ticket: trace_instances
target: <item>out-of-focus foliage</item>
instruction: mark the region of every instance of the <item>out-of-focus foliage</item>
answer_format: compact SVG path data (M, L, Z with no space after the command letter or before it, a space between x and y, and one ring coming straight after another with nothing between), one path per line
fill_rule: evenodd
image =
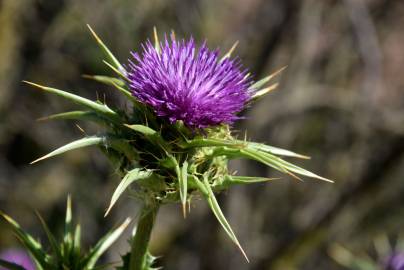
M363 247L359 250L352 251L347 249L341 245L337 244L332 244L329 249L330 257L334 259L339 264L343 266L347 269L356 270L376 270L380 269L393 270L401 270L404 266L403 239L402 235L396 238L395 245L393 246L386 235L382 234L374 238L373 249ZM373 250L372 254L369 254L368 250Z
M142 0L101 1L57 0L3 0L0 4L0 209L10 214L34 235L47 239L32 214L32 209L37 209L57 232L63 230L64 202L67 193L73 193L83 228L92 228L85 233L84 243L91 244L118 219L137 211L137 203L119 202L121 213L114 212L104 220L103 215L109 199L119 179L104 157L96 151L77 151L41 164L30 166L29 162L60 145L80 136L83 131L90 134L97 133L96 126L77 123L81 128L70 122L35 122L34 119L75 108L64 101L40 94L21 83L23 79L74 90L78 94L94 99L96 91L100 99L112 100L117 106L125 104L120 97L91 81L79 78L81 74L100 73L106 68L98 61L102 56L86 29L86 23L90 23L122 63L129 57L129 50L138 49L139 44L152 34L153 25L162 33L174 29L179 37L193 35L199 42L206 38L210 47L230 48L237 39L240 44L235 52L259 79L288 64L281 77L278 90L268 95L245 112L246 119L235 126L241 131L248 129L248 138L312 156L309 169L336 181L334 185L316 182L292 183L293 179L237 188L219 196L223 210L251 260L247 265L236 248L232 248L204 204L195 203L187 220L182 220L180 207L164 207L159 215L152 241L153 254L165 254L158 262L166 269L281 269L343 269L327 255L327 247L337 242L350 249L368 245L379 231L398 233L404 221L404 197L403 164L404 142L403 75L404 57L402 27L404 23L404 3L400 1L366 0L315 1L269 0L182 1ZM234 161L232 165L241 175L280 176L272 170L251 162ZM0 223L0 249L18 244L5 223ZM127 244L124 240L108 254L108 261L113 261L126 251Z

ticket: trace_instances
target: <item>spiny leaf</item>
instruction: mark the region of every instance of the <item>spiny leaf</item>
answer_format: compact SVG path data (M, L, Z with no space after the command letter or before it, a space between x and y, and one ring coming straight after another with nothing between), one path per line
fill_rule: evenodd
M74 243L73 242L73 234L72 213L72 204L71 195L69 194L67 198L66 206L65 223L64 233L63 242L63 255L65 256L71 252Z
M177 176L179 183L179 187L181 203L182 203L183 215L185 219L186 216L186 211L187 195L188 189L187 184L188 180L187 178L188 172L187 174L188 168L188 162L186 161L183 162L181 169L177 163L176 170Z
M223 179L223 181L219 184L214 186L216 191L216 187L220 189L225 189L229 187L229 186L241 184L249 184L265 182L276 180L278 180L281 178L274 178L258 177L240 176L230 175L226 175Z
M17 222L7 215L0 211L0 216L6 221L7 221L19 239L29 251L37 262L39 263L39 265L45 269L50 269L50 268L49 264L45 261L48 256L48 255L42 251L42 247L40 243L35 240L31 235L23 231L20 226Z
M54 94L67 99L75 103L83 106L88 108L112 121L116 123L121 121L120 120L119 115L114 111L110 109L107 105L98 103L82 97L65 91L54 88L44 86L31 82L27 81L23 81L23 82L40 89L47 92Z
M115 242L124 231L131 221L131 219L127 218L121 225L107 233L104 237L103 236L95 246L85 258L84 261L85 263L83 269L92 269L97 261L104 252Z
M208 191L208 195L206 197L208 203L214 214L221 225L230 238L236 245L240 250L247 261L248 262L250 261L249 260L245 252L242 248L237 238L230 225L227 221L217 201L213 192L206 176L204 176L204 184L207 191Z
M125 139L115 138L111 136L107 136L106 139L104 146L106 147L110 147L115 150L119 152L124 154L129 160L133 162L140 159L139 158L138 153L137 153L135 148L126 140Z
M148 126L137 124L133 125L125 124L123 124L127 127L133 130L143 134L147 136L152 136L156 134L158 132L154 130L148 127Z
M0 266L4 267L9 270L26 270L25 268L21 266L4 260L0 259Z
M189 140L180 143L180 146L186 149L188 148L197 147L208 147L223 146L227 146L239 148L243 148L246 147L246 142L242 141L234 141L212 138L207 138L200 137Z
M124 87L125 85L125 81L124 83L121 79L113 77L102 75L91 75L85 74L81 76L84 78L89 79L108 85L117 85L121 87Z
M97 42L110 61L113 63L116 68L122 71L124 71L125 70L118 60L116 58L108 48L98 36L88 23L87 26Z
M310 159L310 157L293 152L292 151L276 147L264 144L252 142L246 142L247 146L247 147L258 150L270 153L276 155L292 157L306 159Z
M44 117L38 119L38 121L55 120L74 120L91 121L99 123L105 123L105 119L104 119L94 112L92 111L72 111L68 112L60 113Z
M115 138L111 136L106 135L104 136L93 136L82 138L67 144L38 159L30 163L32 164L51 157L62 154L69 151L89 146L97 145L101 145L106 147L110 147L124 154L129 160L133 161L138 159L138 155L134 148L124 139ZM108 155L108 152L105 153Z
M264 154L268 154L254 150L248 149L241 149L237 152L230 152L228 156L229 158L233 155L233 158L237 158L242 157L251 159L260 162L277 170L290 175L295 178L299 180L301 180L301 179L288 171L285 167L280 164L276 160L269 158Z
M132 125L124 124L124 126L128 127L128 128L133 130L142 134L151 141L154 142L158 143L161 147L167 151L170 149L170 145L166 142L159 132L158 132L151 128L147 126L138 124Z
M113 194L108 208L104 216L107 216L112 208L125 190L129 187L129 185L136 181L150 177L152 175L152 171L148 170L143 170L139 168L135 168L127 173L120 183L116 189Z
M246 157L261 162L282 172L287 173L295 178L300 179L291 172L292 172L309 177L331 182L333 181L317 175L313 173L288 162L272 154L276 154L304 158L308 157L283 149L261 144L246 142L238 140L234 141L210 138L198 138L185 142L181 146L186 148L193 147L203 147L224 146L228 146L217 149L214 153L221 155L226 155L230 157L237 158Z
M119 70L111 64L108 62L104 60L103 59L103 63L106 65L113 71L123 79L127 81L127 82L131 82L130 81L123 72Z
M158 37L157 28L155 27L153 27L154 41L154 46L157 53L160 54L160 46Z
M237 40L232 46L228 52L221 58L220 62L221 62L227 58L229 58L233 52L236 48L239 42Z
M139 101L137 100L136 99L130 92L121 86L118 85L114 83L112 85L128 99L133 103L137 105L139 105Z
M285 172L285 170L288 172L292 172L309 177L333 183L333 181L315 174L288 162L280 158L268 153L264 153L256 150L248 149L242 149L240 153L245 154L249 157L257 160L258 161L262 162L267 165L278 169L281 168L281 171Z
M83 75L84 78L86 78L94 80L98 82L112 86L132 102L137 104L138 102L134 96L124 87L126 86L125 82L120 79L112 77L100 75Z
M282 72L288 66L285 66L283 67L266 77L256 82L252 85L251 84L250 89L254 90L258 90L271 80L273 78Z
M40 221L43 228L47 236L48 240L53 252L56 256L58 262L60 262L62 259L62 255L57 242L46 223L40 214L36 211L35 213Z
M180 166L177 160L172 154L168 155L167 162L168 167L173 167L175 170L177 175L179 190L183 213L184 219L186 216L186 205L187 201L188 181L188 162L185 160L182 165L183 166ZM169 162L170 164L169 166L168 164Z
M226 147L219 147L214 151L214 155L224 155L231 159L238 158L246 158L250 159L255 160L273 168L282 172L290 175L297 179L302 180L291 172L310 177L329 182L333 182L333 181L315 174L288 162L274 155L254 149L247 148L241 149L237 149Z
M204 183L200 180L199 180L197 176L193 175L188 175L189 179L193 179L192 180L196 187L201 193L204 197L208 197L209 196L209 192L207 188L206 188Z
M74 141L63 146L53 151L46 155L31 162L30 164L33 164L40 161L54 156L59 155L72 150L81 148L94 145L98 145L105 144L106 142L106 137L103 137L94 136L90 137L87 137Z
M333 183L334 181L331 180L320 176L313 173L307 170L295 165L280 158L275 156L268 153L264 153L269 157L267 158L272 159L278 162L285 168L289 171L305 176Z
M184 148L199 147L228 146L237 149L249 148L266 152L277 155L293 157L299 158L308 159L309 157L284 149L268 145L258 143L239 140L229 140L213 138L195 138L179 144Z
M80 224L77 224L75 229L73 243L73 248L76 255L78 255L80 254L81 242L81 228Z
M265 95L274 90L278 87L279 84L277 83L275 83L269 86L264 88L257 91L253 94L252 99L255 100Z

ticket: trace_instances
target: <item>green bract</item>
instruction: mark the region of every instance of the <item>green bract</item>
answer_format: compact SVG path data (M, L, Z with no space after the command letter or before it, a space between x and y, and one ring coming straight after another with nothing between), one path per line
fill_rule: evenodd
M84 137L59 148L45 156L34 161L33 163L71 150L88 146L98 146L111 161L123 179L114 192L106 215L122 194L130 188L132 193L143 200L146 205L156 205L181 202L185 217L187 210L186 204L190 202L193 196L200 196L206 200L218 220L232 241L242 250L238 241L217 202L215 194L237 184L248 184L268 181L273 179L260 177L238 176L228 169L228 160L242 158L254 160L293 177L305 176L327 181L331 181L299 167L283 159L282 157L307 158L307 157L287 150L263 144L236 139L232 134L228 125L215 126L201 130L191 130L179 121L173 124L157 116L151 108L141 103L131 95L123 67L99 38L90 28L108 61L104 61L116 76L111 77L103 75L85 76L98 82L109 85L125 96L131 105L131 110L125 111L111 108L101 101L92 101L66 91L27 82L41 90L64 98L77 104L82 110L56 114L42 119L70 119L96 122L107 130L104 134ZM253 100L258 99L276 87L276 84L266 86L275 73L250 86L256 90ZM156 50L159 50L156 34ZM224 56L229 57L231 51Z

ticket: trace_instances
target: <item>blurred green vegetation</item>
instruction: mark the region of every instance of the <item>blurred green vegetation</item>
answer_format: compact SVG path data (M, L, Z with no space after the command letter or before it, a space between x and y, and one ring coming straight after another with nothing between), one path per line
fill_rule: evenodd
M76 124L89 133L98 132L94 126L71 122L35 122L37 118L72 108L68 103L53 96L45 95L22 84L24 79L68 90L90 98L103 95L109 104L124 107L126 102L111 91L81 77L82 74L102 74L109 71L100 60L103 56L85 26L88 22L123 63L152 33L153 25L163 34L175 30L178 37L194 37L199 41L207 40L210 47L226 50L238 39L239 43L236 53L257 78L288 64L280 79L280 88L244 112L246 119L235 126L242 137L246 129L250 138L312 156L311 160L300 165L336 181L334 185L311 180L302 183L288 178L267 184L235 188L219 197L229 220L251 260L249 265L225 236L204 203L194 203L190 217L183 221L180 206L165 206L159 214L152 245L155 254L164 254L159 263L167 270L252 269L290 270L295 269L342 269L328 256L327 249L336 242L352 249L366 248L379 232L401 233L404 222L404 101L402 68L404 64L403 43L404 1L370 0L319 1L311 0L199 0L193 1L133 0L89 1L69 0L2 0L0 6L0 207L34 234L44 236L32 210L37 209L56 231L62 231L64 203L69 192L72 196L83 230L84 242L90 244L109 228L128 215L137 215L137 202L123 199L107 219L102 215L118 179L105 158L96 150L80 150L31 166L29 162L53 149L82 135ZM255 163L234 161L232 167L243 175L272 176L279 174ZM19 245L8 226L0 222L0 249ZM105 261L113 261L128 248L123 236L122 241L111 249Z

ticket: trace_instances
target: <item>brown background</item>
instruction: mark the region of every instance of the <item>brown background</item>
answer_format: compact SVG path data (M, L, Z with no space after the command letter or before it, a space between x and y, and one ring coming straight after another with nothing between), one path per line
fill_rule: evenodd
M126 216L136 214L138 204L125 197L108 218L103 219L103 213L118 179L104 157L95 149L80 150L30 167L29 162L56 147L82 136L74 122L35 122L38 117L75 108L70 104L56 97L43 94L22 84L21 80L25 79L65 89L93 99L105 95L109 104L123 107L126 103L111 90L81 78L81 74L104 74L109 71L102 63L102 55L84 25L90 23L123 63L128 58L130 50L137 50L141 42L150 36L155 25L161 33L174 29L179 37L193 36L199 41L207 40L210 47L227 49L237 40L241 41L236 53L258 79L285 65L287 69L279 79L280 87L245 112L247 119L237 124L235 128L242 131L247 130L249 138L310 155L312 160L297 163L335 181L335 185L308 179L302 183L286 177L281 181L245 187L235 187L219 197L221 205L251 260L249 265L228 239L204 203L195 201L190 217L183 221L179 206L166 206L160 211L152 245L154 253L164 256L158 261L166 270L267 269L341 269L326 253L332 243L340 243L354 250L371 250L371 241L380 233L387 233L393 238L403 230L404 190L403 168L404 138L403 90L404 80L404 1L362 0L329 1L243 0L207 1L119 0L104 1L88 0L2 0L0 4L0 209L13 216L31 232L46 240L32 209L38 209L58 233L62 230L64 204L68 193L72 194L76 209L76 216L82 224L85 245L94 243L102 233ZM269 176L278 175L271 170L253 162L235 161L231 167L246 175ZM16 240L7 226L0 222L0 249L17 245ZM116 260L128 247L123 237L110 251L105 261ZM90 135L97 132L97 127L79 123Z

